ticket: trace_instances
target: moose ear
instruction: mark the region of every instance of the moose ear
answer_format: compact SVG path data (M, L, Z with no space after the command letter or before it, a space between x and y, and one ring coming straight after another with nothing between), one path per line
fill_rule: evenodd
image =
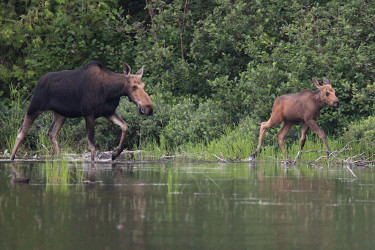
M323 84L326 85L331 85L330 81L326 78L323 79Z
M123 66L123 71L125 75L125 76L129 76L131 71L131 67L126 63L124 63Z
M144 70L145 65L144 65L137 71L136 75L140 78L142 78Z
M317 82L319 81L314 78L312 78L312 80L314 84L315 87L319 89L321 86L319 82Z

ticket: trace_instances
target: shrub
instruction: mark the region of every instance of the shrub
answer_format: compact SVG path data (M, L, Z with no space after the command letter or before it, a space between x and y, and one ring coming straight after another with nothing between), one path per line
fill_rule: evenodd
M366 153L366 155L372 155L374 152L374 146L373 138L375 138L375 116L370 116L370 117L357 121L352 122L348 127L344 129L344 133L342 138L345 143L351 143L350 147L354 148L360 153Z
M201 141L205 143L222 135L228 126L228 115L220 107L217 103L211 100L202 103L196 108L192 100L190 99L184 99L181 103L174 105L171 110L171 114L169 123L164 129L162 135L168 148L173 148L186 143L191 142L197 143Z

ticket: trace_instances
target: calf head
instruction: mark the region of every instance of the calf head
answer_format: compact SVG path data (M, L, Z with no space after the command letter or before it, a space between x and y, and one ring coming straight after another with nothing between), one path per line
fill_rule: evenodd
M329 80L326 78L323 79L323 83L322 84L318 82L314 77L312 80L314 84L320 91L320 97L321 101L322 101L328 105L332 106L333 107L338 107L339 105L339 101L335 94L335 90L332 87Z
M124 73L125 75L128 79L127 94L129 98L129 100L136 104L139 110L140 114L145 115L152 115L153 113L153 105L151 100L148 94L144 91L145 85L141 80L143 74L144 66L138 70L136 74L131 74L131 69L129 65L125 63L124 64Z

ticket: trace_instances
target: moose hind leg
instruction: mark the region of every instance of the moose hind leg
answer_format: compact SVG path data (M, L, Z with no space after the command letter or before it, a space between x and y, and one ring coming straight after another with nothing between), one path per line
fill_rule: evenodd
M64 123L66 119L67 118L55 112L53 112L54 118L53 122L50 127L47 133L47 134L56 153L57 154L59 154L60 151L56 137Z
M41 112L34 115L30 115L26 114L23 123L18 131L16 139L11 155L10 160L14 160L16 152L19 146L24 139L34 121L38 117Z
M271 115L271 118L266 122L262 122L261 125L259 135L258 144L255 152L252 153L251 156L253 159L257 154L257 153L261 151L262 140L265 133L267 129L268 129L277 125L281 123L281 120L277 119L273 119L275 118Z
M95 118L93 117L85 117L86 123L86 133L88 138L89 150L91 154L91 161L94 161L95 159L95 141L94 139L95 131L94 127L95 123Z
M112 123L117 125L121 127L122 132L119 144L117 148L117 149L114 150L112 154L112 160L114 160L120 155L124 148L124 146L123 146L126 135L128 128L127 123L120 118L117 114L118 113L115 113L110 116L107 117L108 121L112 122Z

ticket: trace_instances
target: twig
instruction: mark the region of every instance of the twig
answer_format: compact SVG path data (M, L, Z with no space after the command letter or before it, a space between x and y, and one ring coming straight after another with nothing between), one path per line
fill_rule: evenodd
M166 159L173 159L177 156L171 155L173 156L163 155L160 157L161 160Z
M215 156L218 160L220 162L228 162L225 158L221 158L218 156L214 154L212 155Z
M156 30L156 26L154 21L154 17L155 15L154 11L152 7L152 2L150 0L146 0L146 5L148 9L149 14L151 21L154 35L156 43L158 44L158 38Z
M352 175L356 178L358 178L354 173L349 167L348 164L346 167Z

